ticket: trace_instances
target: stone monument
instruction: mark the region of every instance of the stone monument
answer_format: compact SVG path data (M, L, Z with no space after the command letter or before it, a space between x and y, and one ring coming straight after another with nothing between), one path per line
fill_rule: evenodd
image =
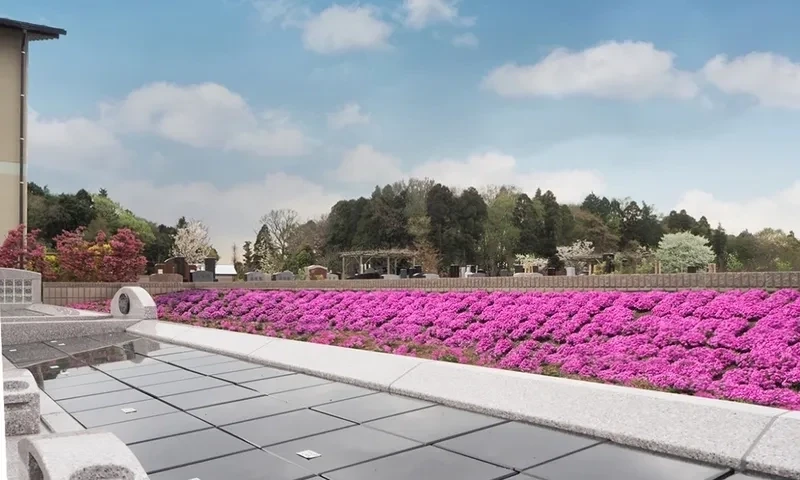
M127 286L119 289L113 298L111 304L111 310L112 316L116 319L150 320L158 318L156 305L153 299L148 292L141 287L133 286Z
M263 272L257 271L252 271L254 272L250 272L246 273L245 278L247 282L261 282L268 281L268 280Z

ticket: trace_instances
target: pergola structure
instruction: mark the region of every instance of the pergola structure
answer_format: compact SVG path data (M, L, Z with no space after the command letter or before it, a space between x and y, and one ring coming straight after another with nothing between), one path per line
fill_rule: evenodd
M375 250L360 250L341 252L340 255L342 259L342 275L345 275L347 265L350 260L357 259L359 263L359 273L364 273L364 264L375 258L386 259L387 273L391 273L391 261L395 260L395 272L397 269L397 261L403 259L411 259L412 263L416 263L416 251L408 249L377 249Z
M595 267L603 262L604 254L590 254L588 255L571 257L570 260L584 262L589 264L589 273L590 275L594 274L594 267Z

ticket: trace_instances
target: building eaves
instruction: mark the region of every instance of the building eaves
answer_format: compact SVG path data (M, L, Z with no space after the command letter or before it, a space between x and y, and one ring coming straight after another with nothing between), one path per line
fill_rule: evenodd
M57 39L62 35L66 35L66 30L59 28L44 25L28 23L7 18L0 18L0 28L4 28L18 30L27 31L29 35L29 40L42 40Z

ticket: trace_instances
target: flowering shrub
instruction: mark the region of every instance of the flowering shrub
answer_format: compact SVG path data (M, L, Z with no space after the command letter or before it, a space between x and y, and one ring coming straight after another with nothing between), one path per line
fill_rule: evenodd
M130 229L121 229L108 239L104 232L100 231L92 242L84 239L84 228L81 227L72 232L64 232L55 238L61 279L69 281L80 281L123 282L134 281L145 271L147 259L142 255L143 244Z
M20 225L14 229L9 231L5 239L0 247L0 268L19 268L20 258L24 258L24 269L39 272L44 280L53 280L55 275L51 265L46 259L45 248L38 240L39 230L36 229L28 231L24 243L23 240L25 225Z
M800 291L783 290L770 294L760 290L718 292L714 291L646 292L571 292L559 293L513 292L429 293L417 291L307 291L189 290L156 297L160 317L164 319L287 338L531 372L579 378L795 409L800 411ZM85 305L81 308L107 309L106 305Z

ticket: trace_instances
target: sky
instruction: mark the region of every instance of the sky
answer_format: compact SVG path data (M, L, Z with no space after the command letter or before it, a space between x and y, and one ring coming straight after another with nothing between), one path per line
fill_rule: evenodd
M135 2L99 2L92 0L1 0L0 16L64 28L69 33L59 40L35 42L30 48L29 99L29 179L54 191L105 190L137 215L171 225L181 216L204 221L223 259L233 244L253 239L259 218L271 209L291 208L307 219L327 212L337 200L369 195L375 186L410 177L428 177L455 187L513 184L528 192L551 189L561 202L578 202L589 193L645 201L662 213L683 209L733 233L770 227L800 231L800 44L795 31L800 2L789 0L604 0L596 2L581 0L377 0L352 3L321 0L139 0Z

